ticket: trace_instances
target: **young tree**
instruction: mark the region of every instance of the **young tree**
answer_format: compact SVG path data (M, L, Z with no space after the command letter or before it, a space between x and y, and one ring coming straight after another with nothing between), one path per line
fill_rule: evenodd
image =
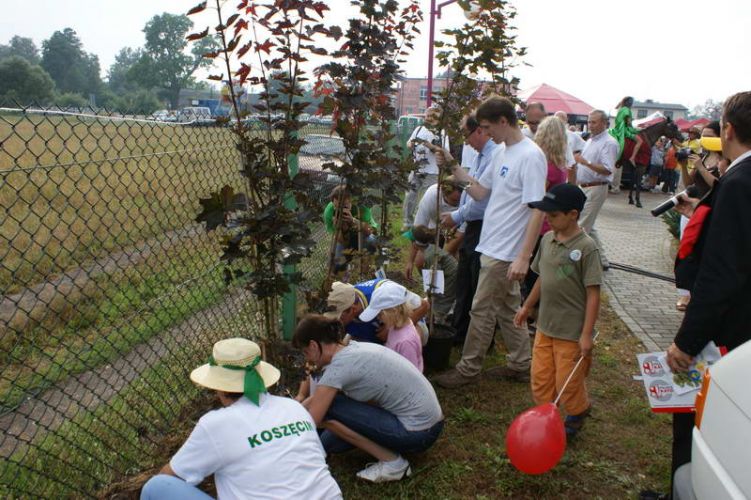
M101 88L100 68L97 56L84 51L80 40L74 30L66 27L62 32L57 30L48 40L43 41L42 60L41 65L49 74L55 82L58 90L62 92L72 92L81 94L87 97L91 94L96 94Z
M23 58L15 56L0 60L0 100L9 105L13 102L23 105L35 103L45 103L52 97L54 89L54 83L51 77L39 65L33 65Z
M317 44L318 37L332 33L318 22L329 9L324 2L311 0L249 2L241 0L234 13L225 18L221 0L215 0L214 6L219 19L215 30L220 49L205 56L220 61L225 71L225 75L210 75L212 81L232 81L229 90L240 162L240 172L245 181L245 193L236 195L232 187L226 186L201 201L203 210L196 220L206 222L207 231L223 227L224 259L237 266L226 271L231 280L241 272L243 280L262 304L262 320L267 340L278 336L278 299L303 278L300 273L282 272L282 266L298 263L316 243L310 239L310 223L317 218L319 208L312 196L309 179L290 168L290 159L305 142L296 135L301 127L299 116L309 103L302 99L304 82L308 79L302 65L311 54L325 55L326 51ZM244 123L235 89L248 83L261 87L260 100L253 106L263 117L261 130L252 130ZM199 42L209 36L207 30L189 35L188 39ZM208 2L203 2L190 10L189 15L205 10ZM239 68L232 69L232 58L240 60Z
M191 51L187 52L188 41L185 37L193 24L187 16L165 13L153 17L148 21L143 30L146 38L146 43L140 58L128 71L128 78L147 88L158 88L174 109L178 107L179 92L190 83L192 75L200 68L211 66L212 60L204 57L202 55L217 48L217 43L213 37L207 36L193 44Z
M10 41L9 45L0 45L0 60L8 57L17 56L27 60L29 63L38 65L41 61L38 49L31 38L22 37L15 35Z

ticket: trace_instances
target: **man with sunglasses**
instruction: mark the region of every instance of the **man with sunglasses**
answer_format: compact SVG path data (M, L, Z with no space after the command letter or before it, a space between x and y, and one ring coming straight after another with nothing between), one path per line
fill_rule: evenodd
M485 209L489 200L476 201L465 192L462 192L458 209L441 214L441 222L444 227L451 228L458 226L464 233L464 239L459 251L456 288L457 292L454 310L453 323L456 333L455 340L457 344L463 343L470 321L470 312L480 272L480 253L475 250L479 242ZM469 167L469 177L480 178L492 159L497 146L484 129L480 127L474 112L465 118L462 127L466 149L470 148L476 152L475 160Z
M540 102L533 102L526 105L526 126L521 130L524 136L532 140L534 140L538 126L547 115L544 105Z

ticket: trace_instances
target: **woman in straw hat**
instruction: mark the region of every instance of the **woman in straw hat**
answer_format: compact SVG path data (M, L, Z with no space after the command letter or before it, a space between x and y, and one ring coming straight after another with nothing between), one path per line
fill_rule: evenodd
M309 413L295 400L267 394L267 388L279 381L280 371L262 360L257 343L240 337L217 342L208 363L193 370L190 377L193 382L216 392L223 408L209 412L201 417L188 439L159 474L148 481L141 492L141 499L204 499L211 498L196 487L205 477L213 474L219 499L273 498L322 499L341 498L341 491L329 472L315 425Z
M436 440L443 429L443 414L433 387L417 368L401 355L381 345L351 341L346 344L342 342L342 325L338 320L319 315L308 315L299 322L293 338L293 345L303 351L306 361L324 370L314 392L304 403L318 427L322 429L321 440L327 453L336 453L357 447L379 460L356 474L358 478L374 482L396 481L411 474L409 463L400 454L426 451Z

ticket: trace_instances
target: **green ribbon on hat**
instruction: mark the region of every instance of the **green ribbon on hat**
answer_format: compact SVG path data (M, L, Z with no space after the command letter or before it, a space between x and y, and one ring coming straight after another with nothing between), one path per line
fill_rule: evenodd
M267 392L266 386L261 376L255 368L261 361L260 355L256 359L246 366L224 365L218 365L212 355L209 359L209 366L219 366L230 370L245 371L244 382L244 388L243 392L244 396L258 406L260 394Z

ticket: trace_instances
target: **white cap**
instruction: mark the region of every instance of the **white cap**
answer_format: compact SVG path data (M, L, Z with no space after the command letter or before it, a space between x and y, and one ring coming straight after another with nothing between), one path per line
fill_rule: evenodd
M412 309L419 307L422 302L420 296L408 290L403 286L395 282L387 280L381 283L374 291L371 296L370 303L366 309L360 314L359 319L364 322L370 322L383 310L398 306L406 303Z

